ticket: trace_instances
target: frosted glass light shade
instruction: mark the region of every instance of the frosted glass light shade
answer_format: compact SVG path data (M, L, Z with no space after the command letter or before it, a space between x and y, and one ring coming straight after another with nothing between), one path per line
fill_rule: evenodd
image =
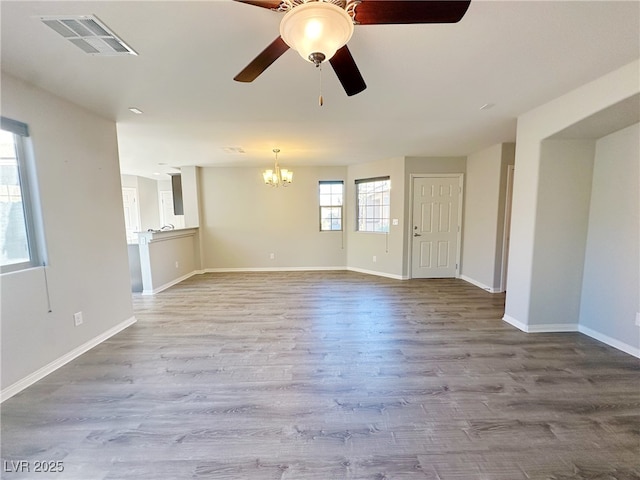
M292 183L293 176L293 172L287 169L280 169L276 163L275 170L270 169L263 171L263 179L265 184L276 187L280 185L287 186Z
M280 170L282 181L282 182L288 184L288 183L292 183L293 172L288 170L289 169L282 169Z
M284 15L280 25L280 35L288 46L296 51L306 60L312 62L310 55L314 53L321 53L325 56L325 60L329 60L336 52L340 48L348 42L354 32L354 26L351 18L345 10L334 4L321 1L312 1L295 7Z

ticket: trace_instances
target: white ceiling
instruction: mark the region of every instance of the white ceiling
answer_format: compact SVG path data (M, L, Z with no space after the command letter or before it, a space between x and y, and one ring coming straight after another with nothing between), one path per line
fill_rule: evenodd
M290 169L302 165L344 165L400 156L464 156L500 142L515 141L516 116L640 57L640 1L499 1L473 0L467 13L459 24L357 26L349 47L368 86L363 93L347 98L329 65L322 70L323 107L318 106L319 72L290 49L252 84L233 82L233 77L278 35L280 13L230 1L1 1L1 69L117 122L122 172L147 176L185 165L263 166L272 163L274 147L281 148L280 161ZM94 14L140 54L132 57L95 57L83 53L39 21L38 16ZM226 154L223 147L243 147L245 154ZM127 110L133 105L145 111L137 116ZM487 102L494 107L479 110Z

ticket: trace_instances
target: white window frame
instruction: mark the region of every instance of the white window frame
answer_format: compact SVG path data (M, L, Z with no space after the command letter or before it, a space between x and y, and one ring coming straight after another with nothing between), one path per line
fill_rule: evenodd
M366 233L381 233L385 234L389 233L390 217L390 195L391 185L389 176L379 177L355 180L356 192L356 231ZM375 203L363 202L365 196L361 191L361 185L371 185L383 188L385 183L389 188L374 193L373 198ZM389 199L387 204L384 203L376 204L375 201L381 194L383 199L385 191ZM380 224L380 228L369 228L370 225ZM373 216L369 215L372 210L380 212Z
M0 274L8 273L36 267L44 264L43 234L35 217L36 213L35 204L35 175L31 163L30 150L28 142L29 132L28 126L21 122L4 117L0 117L0 129L13 134L16 153L20 192L25 222L29 260L22 262L5 265L0 265Z
M322 232L343 231L344 225L344 181L340 180L333 181L321 180L319 183L318 191L319 197L319 230ZM329 205L323 205L322 198L322 191L321 189L322 185L340 185L341 189L341 203L336 205L333 201L333 197ZM330 209L339 208L340 210L340 228L333 228L325 229L322 224L323 218L323 211L328 208Z

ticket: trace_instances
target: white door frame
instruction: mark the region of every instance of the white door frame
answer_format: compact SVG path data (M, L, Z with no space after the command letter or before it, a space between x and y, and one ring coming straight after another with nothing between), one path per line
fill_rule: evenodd
M408 273L408 278L413 278L413 250L412 246L413 238L413 224L414 202L414 180L418 178L440 178L444 177L453 178L458 178L459 191L458 214L458 223L457 242L455 278L460 278L461 254L462 219L463 205L464 177L464 173L432 173L428 174L410 174L410 184L409 188L410 202L408 216L410 220L406 222L407 228Z
M506 285L508 265L508 256L510 237L511 215L512 211L513 189L513 182L515 167L514 165L507 165L507 180L505 202L505 209L502 246L501 270L500 287L499 291L502 292L506 291Z
M129 229L126 228L127 243L132 242L137 243L137 234L135 239L131 234L141 230L141 218L138 197L138 187L121 187L123 199L123 209L124 207L124 194L129 193L133 199L134 206L132 212L135 216L136 225L134 226L129 225ZM125 218L125 227L127 226L126 217Z

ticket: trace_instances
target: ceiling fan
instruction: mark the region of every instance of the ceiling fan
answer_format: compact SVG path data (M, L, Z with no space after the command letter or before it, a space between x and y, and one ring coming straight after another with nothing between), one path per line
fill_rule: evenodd
M366 88L365 82L346 44L352 36L355 25L444 23L455 23L461 20L470 5L471 0L233 0L243 3L285 13L280 25L280 35L240 72L233 79L240 82L252 82L284 53L290 48L296 50L306 60L318 66L325 61L329 61L347 95L351 96L361 92Z

